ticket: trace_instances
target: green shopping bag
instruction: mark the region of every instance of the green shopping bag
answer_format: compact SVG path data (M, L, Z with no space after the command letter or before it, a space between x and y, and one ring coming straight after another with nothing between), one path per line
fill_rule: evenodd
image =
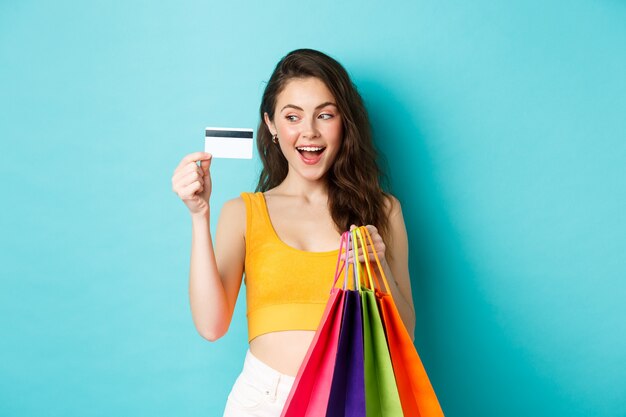
M363 334L366 404L366 417L402 417L403 413L397 387L388 346L380 314L377 305L372 276L369 263L365 262L367 272L364 273L356 255L359 251L355 249L354 264L361 283L362 290ZM362 248L363 253L368 253L361 230L364 226L352 230L354 246Z
M403 412L406 416L425 417L445 417L420 357L402 320L393 299L389 285L382 266L374 248L374 243L367 229L363 229L363 233L369 246L372 250L376 261L375 265L371 264L375 272L373 276L376 287L375 293L378 305L386 335Z

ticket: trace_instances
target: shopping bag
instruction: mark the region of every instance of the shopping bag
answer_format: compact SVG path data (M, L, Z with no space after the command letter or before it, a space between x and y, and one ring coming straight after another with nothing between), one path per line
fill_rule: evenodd
M366 268L365 275L368 279L363 279L362 294L364 355L366 402L366 417L400 417L404 415L402 409L390 355L380 314L377 306L370 266L366 256L364 264ZM361 247L363 254L368 253L363 236L364 226L352 230L352 238L356 242L355 247ZM357 261L357 250L354 257L356 274L363 274ZM408 413L406 417L413 417Z
M404 415L419 417L443 417L444 415L417 351L394 303L387 280L375 250L374 251L377 269L376 273L372 274L377 282L377 275L381 276L384 286L384 290L378 281L375 294L382 317L394 371L394 373ZM362 231L367 243L373 247L373 242L370 233L366 229Z
M333 378L326 417L365 417L366 413L363 345L362 312L360 290L360 284L354 268L352 268L352 289L346 287L344 295L344 306L337 353ZM351 247L352 237L348 233L347 240L346 260L348 251ZM349 269L346 267L345 271L347 277ZM347 279L344 279L344 289Z
M297 375L280 417L317 417L326 415L334 369L342 318L345 290L335 287L343 269L347 267L342 257L346 257L347 235L343 234L341 239L339 252L333 285L323 314L320 323Z

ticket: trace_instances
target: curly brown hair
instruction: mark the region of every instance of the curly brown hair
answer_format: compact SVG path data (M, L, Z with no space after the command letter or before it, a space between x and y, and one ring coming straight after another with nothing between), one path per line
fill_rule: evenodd
M277 98L289 81L295 78L315 77L323 82L334 96L343 124L343 136L337 157L327 175L329 210L339 233L348 230L351 224L360 225L373 224L384 239L388 233L388 221L385 200L389 195L382 187L388 184L387 176L381 170L378 163L379 155L373 144L370 122L362 99L344 67L333 58L321 52L310 49L298 49L289 53L278 62L265 88L260 108L261 119L257 133L257 148L263 164L256 191L266 191L277 186L286 178L288 171L288 164L279 147L272 142L272 135L264 121L264 113L268 114L270 120L274 119Z

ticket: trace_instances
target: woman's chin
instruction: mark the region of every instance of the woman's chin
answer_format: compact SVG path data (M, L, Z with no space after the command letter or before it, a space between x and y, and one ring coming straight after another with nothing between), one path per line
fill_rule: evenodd
M307 167L304 169L295 169L299 177L308 182L315 182L319 181L324 180L328 171L324 166L320 166L315 169L311 169L311 167Z

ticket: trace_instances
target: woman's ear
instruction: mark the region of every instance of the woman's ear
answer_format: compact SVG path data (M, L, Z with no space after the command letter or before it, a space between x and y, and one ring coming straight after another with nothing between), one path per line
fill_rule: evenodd
M269 130L272 136L276 134L276 130L274 125L272 121L271 121L267 112L264 112L264 121Z

